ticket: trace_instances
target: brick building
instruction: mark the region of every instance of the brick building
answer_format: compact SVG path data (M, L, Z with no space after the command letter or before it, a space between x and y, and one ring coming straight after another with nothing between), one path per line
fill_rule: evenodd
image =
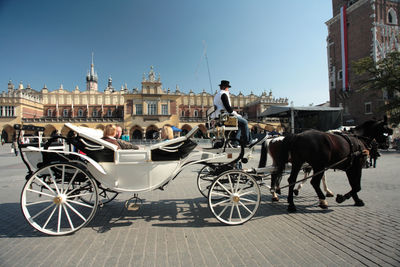
M399 24L400 0L332 0L333 17L326 22L328 29L327 46L327 50L329 74L329 80L330 102L332 107L343 107L344 110L343 119L345 125L352 125L361 123L366 120L374 118L380 119L384 114L378 110L380 106L384 105L386 96L384 92L359 92L360 86L360 77L356 75L352 69L352 62L368 56L372 58L376 62L385 57L388 52L395 51L400 51L400 37Z

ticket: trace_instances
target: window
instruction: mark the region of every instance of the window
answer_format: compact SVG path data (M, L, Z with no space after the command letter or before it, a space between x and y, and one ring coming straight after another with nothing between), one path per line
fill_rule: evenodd
M396 11L392 8L390 8L388 12L388 15L387 20L389 24L393 24L397 25L398 21L397 23L397 16Z
M162 115L168 115L168 104L163 104L161 105L162 111Z
M371 102L366 102L365 105L365 114L372 114L372 107Z
M185 117L185 111L183 109L181 112L181 117Z
M137 104L135 105L136 111L136 115L143 115L143 105L141 104Z
M112 117L113 113L111 109L108 109L107 111L107 115L105 116L109 117Z
M15 115L15 107L13 106L3 106L1 107L0 107L1 109L0 116L5 117L14 117Z
M95 108L92 112L92 117L98 117L98 110L96 109Z
M198 115L198 110L194 110L193 116L196 117L198 117L199 113Z
M157 104L155 103L148 103L148 115L156 115L157 113Z
M343 76L342 70L341 69L338 73L338 80L342 80Z
M69 114L68 109L64 109L63 112L63 117L68 117Z
M53 113L52 109L48 109L47 111L47 115L48 117L52 117Z
M77 116L79 117L83 117L83 111L84 110L80 109L79 108Z

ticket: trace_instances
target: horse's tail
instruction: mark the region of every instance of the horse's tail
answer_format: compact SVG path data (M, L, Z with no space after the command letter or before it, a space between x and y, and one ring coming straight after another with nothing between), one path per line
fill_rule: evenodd
M292 145L296 138L296 134L288 134L282 141L278 152L275 158L275 162L277 169L276 168L276 173L279 177L281 175L285 168L286 163L289 161L289 154L291 150Z

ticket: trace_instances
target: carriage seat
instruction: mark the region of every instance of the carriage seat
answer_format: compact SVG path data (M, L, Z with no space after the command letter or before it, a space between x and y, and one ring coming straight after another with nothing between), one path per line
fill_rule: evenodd
M119 162L131 162L151 159L153 161L166 161L179 160L185 158L198 144L190 140L199 128L196 126L187 134L185 136L159 143L143 149L135 150L118 150L117 146L102 139L103 134L101 130L84 127L76 126L66 122L65 126L77 133L80 138L79 142L76 146L90 157L99 162L114 162L114 155L116 155Z
M184 136L170 140L166 141L150 146L151 156L151 161L167 161L180 160L186 158L189 154L198 144L190 140L199 129L200 127L196 126Z
M222 111L219 115L216 115L216 107L214 106L209 109L206 112L207 123L206 124L207 132L210 133L217 133L220 131L237 131L238 129L238 121L236 117L232 115L228 115L230 114Z

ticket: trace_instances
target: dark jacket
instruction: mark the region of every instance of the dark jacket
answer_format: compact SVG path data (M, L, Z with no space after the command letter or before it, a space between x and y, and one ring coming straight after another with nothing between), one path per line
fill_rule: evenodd
M117 140L112 138L106 137L104 137L100 138L115 145L119 148L117 149L121 149L121 147L117 141Z

